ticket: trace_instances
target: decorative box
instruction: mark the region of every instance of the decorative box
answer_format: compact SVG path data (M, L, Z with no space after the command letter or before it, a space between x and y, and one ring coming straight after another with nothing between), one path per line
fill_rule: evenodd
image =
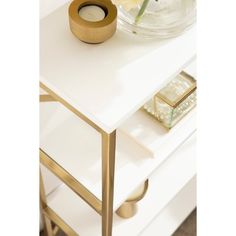
M125 219L131 218L137 213L138 209L137 203L141 200L143 199L146 194L148 189L149 182L147 179L144 183L137 188L122 205L117 209L116 214L122 218L127 218Z
M181 72L180 74L173 79L163 88L149 101L144 105L144 109L153 116L159 121L167 128L171 128L186 114L196 105L196 80L191 76L185 72Z

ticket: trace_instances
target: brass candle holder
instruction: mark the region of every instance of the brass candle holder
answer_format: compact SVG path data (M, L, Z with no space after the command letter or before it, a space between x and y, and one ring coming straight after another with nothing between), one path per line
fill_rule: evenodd
M73 34L82 41L88 43L95 44L103 42L111 37L115 33L117 24L117 11L116 6L113 5L111 1L105 0L74 0L69 7L69 20L70 28ZM87 19L82 17L79 13L81 9L85 7L89 7L90 6L94 6L98 7L104 11L104 18L99 20L91 21Z
M121 217L124 218L130 218L134 216L137 213L138 209L137 202L144 198L148 189L148 181L147 179L141 188L140 187L141 191L137 191L133 194L117 209L116 214Z

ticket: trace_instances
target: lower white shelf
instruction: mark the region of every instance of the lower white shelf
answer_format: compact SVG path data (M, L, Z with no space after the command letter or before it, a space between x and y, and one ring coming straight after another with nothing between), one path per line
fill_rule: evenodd
M165 208L168 204L184 187L196 174L195 161L195 135L193 135L158 168L149 178L149 188L146 196L139 204L139 211L132 219L123 219L114 214L113 232L113 236L121 236L129 234L131 236L136 236L140 234L160 211ZM50 194L48 196L48 205L69 225L81 236L101 236L101 217L73 192L68 187L63 184Z
M96 196L100 199L102 194L101 177L101 137L99 133L61 105L53 102L54 103L45 103L40 105L41 112L40 123L40 147L58 163L70 173ZM191 118L191 114L187 114L189 115L179 123L183 132L178 132L160 133L155 129L155 135L149 134L152 140L156 139L159 144L164 143L159 140L164 140L169 145L158 145L158 154L154 159L148 151L127 135L122 132L118 129L117 134L117 141L116 156L114 210L116 210L129 196L137 187L149 177L151 173L161 166L164 161L188 138L195 129ZM158 127L157 121L154 126ZM146 115L148 121L150 116ZM46 183L47 178L44 178ZM146 127L149 127L147 123ZM138 112L134 117L140 112Z
M195 209L196 205L196 175L177 195L152 221L147 227L139 236L169 236L173 234L183 222L190 213Z
M168 130L161 125L158 121L146 112L142 110L137 111L134 115L129 118L120 128L122 132L133 140L144 149L149 152L151 156L160 160L161 162L161 158L165 158L165 155L162 154L169 151L166 150L173 150L175 149L196 131L196 109L191 110L185 117L183 117L181 121L172 128Z
M101 135L75 115L69 111L63 106L54 102L52 103L45 103L40 105L41 112L40 125L40 147L75 178L79 181L96 196L101 200L102 192L102 185L101 181L102 177L101 154ZM142 181L147 175L150 175L150 169L155 168L148 153L129 138L118 131L117 136L116 161L115 172L115 189L114 208L117 209L128 197L132 192ZM47 182L46 176L43 176L44 182ZM130 173L134 174L131 178ZM126 181L128 177L130 181ZM167 157L168 152L165 156Z
M142 109L139 110L124 122L119 129L125 134L138 144L143 148L149 152L151 156L155 157L161 161L161 158L165 158L162 153L168 150L173 150L180 145L191 135L195 132L196 128L196 107L187 114L173 127L169 130L165 128L154 118ZM195 78L196 78L196 62L195 60L188 66L184 70Z
M40 167L44 182L44 184L45 194L47 195L57 188L58 186L62 184L61 180L54 175L54 174L41 164L40 163Z

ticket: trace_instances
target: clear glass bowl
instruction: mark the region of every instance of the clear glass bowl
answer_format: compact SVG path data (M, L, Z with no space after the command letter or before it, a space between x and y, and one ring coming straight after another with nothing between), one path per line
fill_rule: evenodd
M118 5L118 18L119 26L128 32L150 38L156 37L159 38L168 38L175 37L181 34L192 26L196 19L196 0L145 0L149 2L148 3L144 11L144 13L137 22L137 16L142 6L142 3L137 4L136 7L128 11L121 5Z

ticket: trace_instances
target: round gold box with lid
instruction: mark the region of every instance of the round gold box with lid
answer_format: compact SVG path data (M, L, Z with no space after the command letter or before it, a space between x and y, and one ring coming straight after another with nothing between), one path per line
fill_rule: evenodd
M136 190L116 211L116 214L121 217L127 219L132 217L137 213L138 209L137 202L144 198L148 189L148 180L146 180L144 184L143 184L138 188Z
M70 28L73 34L82 41L88 43L96 44L97 43L101 43L108 39L115 33L117 24L117 10L110 0L74 0L69 7L69 20ZM81 16L80 11L87 7L93 7L100 8L104 13L104 18L96 20L91 21Z

